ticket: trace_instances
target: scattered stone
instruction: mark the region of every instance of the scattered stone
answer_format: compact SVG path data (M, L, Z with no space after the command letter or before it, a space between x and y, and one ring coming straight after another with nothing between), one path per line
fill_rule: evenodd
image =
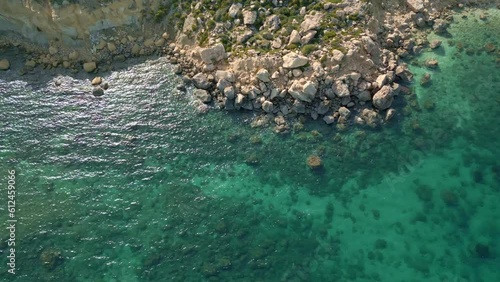
M234 87L230 86L225 88L224 89L223 91L225 96L227 99L233 99L235 98L235 94Z
M274 106L272 102L268 101L264 101L262 104L262 109L267 113L272 113L274 109Z
M132 48L131 51L132 54L137 56L137 54L138 56L141 50L141 47L136 43L135 43Z
M144 41L144 46L146 47L150 47L154 46L154 40L152 39L146 39L148 40Z
M292 97L301 101L308 102L312 102L316 94L317 90L317 84L313 82L309 81L306 81L302 79L303 80L298 80L294 81L290 88L289 87L288 91Z
M334 49L332 52L332 58L335 62L340 63L343 59L345 55L344 54L342 51Z
M421 12L423 11L425 7L424 6L424 1L422 0L408 0L406 1L408 6L412 11L416 13Z
M95 89L94 87L92 94L97 97L105 95L104 94L104 90L100 87L96 87Z
M72 51L74 52L69 53L69 59L73 61L76 61L77 60L79 55L77 51Z
M0 60L0 70L8 70L10 68L10 64L9 60L5 59L1 59L3 60Z
M270 75L268 71L269 70L264 69L260 69L257 73L257 78L262 81L268 83L266 82L270 82Z
M228 12L229 17L234 18L237 16L241 9L243 5L240 3L235 3L231 5Z
M306 57L298 54L294 52L291 52L282 57L284 62L283 64L283 68L289 68L291 69L301 67L305 65L309 62L309 59Z
M53 249L46 249L41 252L40 256L40 260L42 264L45 268L49 270L53 270L58 266L62 264L64 260L64 258L59 250Z
M378 87L382 87L383 86L388 82L388 78L387 74L382 74L377 77L376 82L378 86Z
M365 108L361 112L360 118L362 119L364 123L371 127L376 127L378 124L379 120L377 112L373 110ZM387 87L389 86L385 86L383 87Z
M442 34L447 32L448 23L444 20L442 19L437 19L434 21L433 30L438 34Z
M429 73L425 73L421 79L420 80L420 85L425 87L429 85L431 81L431 75Z
M307 165L308 165L310 169L314 170L318 170L318 169L322 168L322 161L320 157L315 155L312 155L307 158Z
M107 90L109 88L109 84L106 82L105 82L100 86L105 90Z
M395 115L396 111L396 110L391 108L389 109L388 109L385 117L385 121L388 121Z
M314 14L316 15L307 15L304 17L304 21L301 24L301 30L302 32L306 32L312 30L316 30L320 28L321 26L321 22L323 15L324 14L318 13Z
M431 49L435 49L441 46L442 42L441 40L433 40L429 43L431 44L429 45Z
M112 42L108 42L107 45L108 50L111 52L115 52L117 48L116 49L116 45Z
M165 44L165 40L163 37L159 39L154 43L156 47L160 47L164 45Z
M439 63L438 60L434 59L430 59L426 61L425 64L428 68L433 68L431 69L437 68Z
M328 116L324 116L323 120L324 120L326 124L331 124L335 122L335 117L332 115L326 115Z
M95 62L86 62L88 63L84 63L83 66L84 71L88 73L93 72L96 68L97 67Z
M301 38L300 34L297 30L293 30L290 35L289 37L289 41L288 45L300 43Z
M280 27L281 24L280 19L278 15L269 15L271 16L267 17L265 24L266 28L267 26L271 32L277 31Z
M53 55L57 54L58 50L56 47L50 46L48 52L49 50L49 54Z
M255 24L257 17L257 11L244 11L243 14L243 23L246 25L251 25Z
M344 107L340 107L338 111L339 113L339 118L343 119L343 121L345 121L350 117L351 113L351 112L348 108Z
M385 85L378 91L377 91L373 97L373 105L378 109L383 110L388 108L392 105L393 99L393 90L390 86L386 85Z
M96 77L92 80L91 84L95 86L101 84L102 82L102 78L100 77Z
M484 48L487 52L491 53L495 52L496 48L496 46L492 43L487 43Z
M335 95L336 95L340 98L349 97L350 95L350 93L349 88L347 84L340 80L338 80L332 85L332 89ZM333 99L335 97L329 97Z

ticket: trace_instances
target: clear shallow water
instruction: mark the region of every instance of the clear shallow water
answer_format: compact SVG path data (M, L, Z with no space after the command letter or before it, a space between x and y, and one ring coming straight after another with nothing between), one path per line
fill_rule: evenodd
M500 281L500 219L499 106L500 73L495 54L458 52L456 41L480 47L493 40L499 49L499 39L486 34L496 34L498 15L491 13L489 24L469 18L451 27L453 38L443 38L443 48L423 54L411 67L417 76L412 94L398 100L398 114L392 123L376 129L355 127L342 133L319 122L306 122L305 129L280 137L265 129L250 129L250 115L212 111L202 115L197 113L190 97L173 92L176 80L168 66L156 60L105 76L111 87L101 99L83 94L89 90L89 81L64 78L62 87L56 89L51 82L29 83L0 81L0 172L4 184L7 170L13 167L18 171L18 271L16 281ZM318 173L311 172L304 163L310 154L321 155L325 169ZM438 58L439 68L432 71L420 65L427 58ZM426 71L432 75L432 85L423 88L417 82ZM477 250L478 243L488 247L489 257L480 257ZM3 203L0 218L5 223L6 213ZM1 279L13 279L4 272L0 272ZM7 260L3 243L2 264Z

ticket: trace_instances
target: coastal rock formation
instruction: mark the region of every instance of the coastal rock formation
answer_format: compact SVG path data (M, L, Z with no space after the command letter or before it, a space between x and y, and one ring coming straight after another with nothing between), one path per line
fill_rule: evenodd
M403 5L390 1L375 2L356 0L303 2L301 6L292 5L283 9L284 1L231 3L223 1L153 1L147 5L141 1L117 0L104 3L97 0L89 0L84 4L77 2L47 5L35 0L30 9L12 1L8 1L0 12L0 30L19 31L28 41L43 44L43 48L29 56L20 73L39 68L63 67L74 72L82 71L96 73L114 69L110 64L138 56L161 55L174 65L173 72L182 76L186 84L192 83L197 88L193 94L199 100L214 106L202 108L239 109L255 110L258 119L265 115L271 118L281 114L287 120L302 118L322 119L329 124L338 122L342 129L351 124L378 125L380 111L390 109L394 99L405 99L404 95L397 97L401 86L412 82L412 75L402 59L418 54L427 48L437 49L442 42L427 40L425 35L430 29L443 34L452 20L446 6L457 1L451 0L445 4L436 1L406 0ZM103 84L92 81L97 95L102 95ZM65 13L70 9L82 11L71 20ZM430 60L424 63L430 68L438 68L438 60ZM494 55L497 49L493 43L483 48ZM424 85L430 84L430 76L424 76L420 82ZM279 123L277 132L286 132L288 127ZM10 64L0 60L0 69L8 69ZM6 16L7 12L16 15L16 19ZM462 47L468 54L476 51ZM45 12L34 13L34 9ZM78 45L83 48L71 48Z

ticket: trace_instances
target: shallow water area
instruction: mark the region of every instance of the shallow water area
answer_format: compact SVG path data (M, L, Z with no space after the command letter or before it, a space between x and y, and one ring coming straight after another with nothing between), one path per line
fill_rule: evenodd
M481 34L495 34L496 24L476 24L457 16L456 21L449 29L452 37L442 37L442 47L426 51L410 65L416 77L411 94L396 98L401 106L394 120L378 128L352 127L344 131L312 121L286 135L276 135L269 129L250 128L252 113L227 113L214 110L200 115L190 94L179 94L174 89L179 79L162 59L148 61L103 76L111 87L102 98L92 97L89 78L62 76L37 83L0 79L0 178L5 183L7 169L15 168L18 173L18 268L14 281L389 281L500 281L500 244L500 212L497 204L500 200L500 133L498 129L500 74L495 52L458 50L456 42L473 32L476 50L496 38ZM311 171L305 162L309 155L319 155L323 162L323 170ZM424 65L428 58L438 59L439 68L429 69ZM431 74L431 83L423 86L418 82L425 73ZM7 216L3 203L0 218L4 223ZM488 20L495 23L497 15L492 9ZM0 272L0 278L13 280L4 272ZM55 87L55 80L61 80L61 86Z

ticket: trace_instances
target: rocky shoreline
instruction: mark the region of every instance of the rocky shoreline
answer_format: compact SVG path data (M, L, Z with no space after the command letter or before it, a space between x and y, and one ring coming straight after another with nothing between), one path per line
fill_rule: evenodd
M458 1L437 4L419 0L408 0L403 4L386 1L377 5L358 0L338 1L306 1L306 5L299 5L299 1L249 1L245 4L213 3L194 1L189 5L169 0L169 15L160 26L165 27L158 30L157 16L163 4L151 17L144 17L142 26L152 28L147 32L138 32L143 36L136 36L125 27L115 28L111 34L95 38L90 50L72 48L58 41L52 41L47 50L17 38L1 38L0 47L13 46L24 49L29 56L22 68L13 70L7 58L0 58L0 70L16 71L21 75L36 69L64 68L74 73L82 71L94 75L113 69L113 62L124 62L129 58L155 54L166 57L174 66L175 74L182 75L185 84L194 86L193 94L202 109L206 109L205 104L224 110L248 110L256 113L252 126L274 126L275 132L284 133L289 131L297 119L304 116L335 125L340 131L353 124L377 127L397 115L399 110L394 104L411 103L411 91L408 87L413 78L404 62L406 58L417 55L427 48L438 49L441 42L426 40L429 31L445 35L447 26L452 22L454 13L461 13L469 7ZM94 96L103 96L108 85L99 76L92 80ZM492 44L481 50L495 54L500 58L499 48ZM419 79L422 86L431 82L430 74ZM430 69L438 67L438 60L424 62ZM488 0L483 3L476 3L476 7L488 7ZM186 91L185 85L178 85L179 91ZM482 20L488 21L486 12ZM408 101L400 96L408 95Z

